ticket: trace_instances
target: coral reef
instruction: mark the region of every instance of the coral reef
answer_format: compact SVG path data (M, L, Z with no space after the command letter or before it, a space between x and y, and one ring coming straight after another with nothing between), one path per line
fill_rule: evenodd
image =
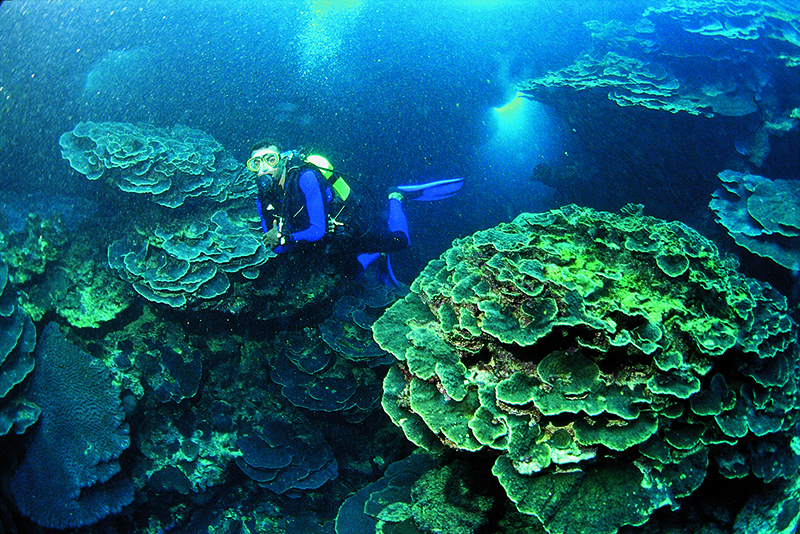
M212 530L329 532L338 507L338 532L475 532L498 526L507 531L566 533L576 521L597 533L616 532L671 516L658 508L686 511L709 475L748 483L754 488L736 522L792 528L798 520L792 509L798 460L790 438L796 430L796 332L781 296L766 285L736 274L736 264L690 228L645 217L633 206L621 216L570 207L540 215L529 215L461 240L428 267L401 301L383 312L399 295L383 287L361 288L348 279L351 256L323 242L291 255L274 256L264 248L253 205L254 181L210 136L185 128L82 123L61 138L64 156L120 212L99 226L102 263L82 244L61 244L23 283L23 300L40 318L54 310L74 327L97 326L137 306L98 334L73 331L77 344L111 368L115 391L121 388L135 443L126 457L126 474L116 473L120 448L106 461L69 469L81 473L103 471L78 490L59 482L66 489L37 504L23 495L34 492L28 462L41 461L38 428L12 487L22 496L19 509L43 525L88 524L121 508L135 490L138 505L128 516L140 531ZM645 24L636 35L619 31L610 49L586 57L550 81L557 85L604 91L618 104L700 114L740 115L753 112L753 96L737 87L687 86L679 55L663 65L644 49ZM448 451L435 459L422 452L380 474L385 465L409 451L413 444L433 452ZM353 433L377 428L383 439L371 435L353 444ZM669 16L650 14L655 36ZM15 432L32 423L34 417L7 424ZM396 426L380 422L379 401ZM106 316L97 313L104 298L114 303ZM103 511L83 497L90 493L102 501ZM55 344L50 326L41 350ZM66 508L78 509L75 519L64 519ZM382 382L382 366L396 363ZM592 31L609 32L610 26L594 25ZM213 508L186 505L214 501ZM118 424L118 407L108 410Z
M216 428L203 421L198 421L196 413L188 408L180 409L171 404L147 409L148 417L136 433L136 444L142 457L138 458L136 484L138 488L146 488L158 494L167 494L174 492L186 495L206 492L226 482L230 462L239 455L236 445L236 433ZM202 415L202 410L196 410Z
M303 437L299 435L296 428L286 421L272 420L265 422L252 432L240 436L236 443L243 455L236 458L236 463L245 474L262 486L278 494L295 493L301 490L317 489L325 483L336 478L338 474L338 464L330 446L318 437Z
M338 511L335 526L337 534L347 534L357 532L368 534L384 531L384 524L402 524L405 528L404 532L415 533L421 531L413 524L411 490L412 486L423 474L437 467L431 456L423 452L418 452L389 465L380 479L362 488L343 502Z
M103 324L116 318L133 304L134 293L125 283L114 275L114 271L108 266L101 250L94 249L84 234L80 235L62 247L52 263L41 275L18 287L22 307L36 320L40 320L48 311L53 311L73 326L80 328L96 328Z
M71 131L64 133L59 140L63 156L75 170L92 180L107 176L121 191L140 194L149 193L156 203L171 208L180 207L188 198L201 196L223 202L236 198L249 197L253 191L249 176L235 159L224 155L222 145L204 132L179 125L169 128L160 128L145 124L80 122Z
M300 314L330 299L343 277L339 258L325 250L325 246L311 247L305 262L298 253L289 261L275 261L268 270L261 268L274 254L264 246L258 217L253 205L256 189L252 173L226 153L218 143L205 133L180 126L164 129L145 124L107 123L80 123L61 136L62 154L74 169L93 180L107 179L98 183L103 198L114 204L115 217L100 231L107 250L107 262L120 279L149 301L175 308L213 309L230 313L247 313L255 319L266 320ZM83 288L79 304L93 300L100 292L77 282L74 287ZM31 310L48 309L44 299L33 296ZM72 306L62 314L73 322L79 320ZM319 254L326 254L326 262L319 262ZM117 299L121 308L130 301ZM112 289L113 296L120 297L120 292ZM108 182L117 187L108 191ZM154 202L141 202L149 196Z
M282 395L295 406L321 412L336 412L348 422L361 422L377 407L381 393L380 380L373 368L393 363L393 357L378 346L372 338L371 326L387 306L396 299L397 290L368 283L354 285L354 294L343 295L333 303L331 315L316 326L279 334L276 339L271 365L271 380L281 386Z
M715 191L709 206L716 214L717 220L728 232L738 245L759 256L771 259L778 264L794 272L800 271L800 213L797 208L800 204L800 181L792 180L771 180L761 176L729 170L718 173L724 187Z
M141 295L151 301L175 307L197 304L217 303L230 289L230 274L241 275L246 281L258 277L258 268L272 255L261 242L256 213L251 204L256 189L251 173L224 151L222 146L208 134L179 125L169 129L142 124L84 122L60 136L62 154L74 169L93 181L105 177L124 194L114 200L122 211L135 210L136 218L122 218L113 225L108 236L108 265ZM149 194L155 204L148 206L135 200L143 194ZM235 303L228 302L222 307L236 307Z
M572 126L578 134L583 128L605 129L621 117L630 116L636 124L656 115L645 110L692 116L718 117L732 128L742 129L744 115L754 124L732 138L736 150L754 165L762 167L771 151L775 138L796 130L800 122L794 114L800 103L797 92L784 93L781 88L795 86L796 73L792 66L800 63L800 12L796 7L772 0L696 1L668 1L646 8L639 21L625 22L615 19L591 20L584 23L592 45L568 64L519 83L518 89L522 95L553 107L571 122L584 123L588 118L576 118L587 113L595 119L591 125ZM616 106L636 108L620 114ZM594 144L590 136L584 144ZM658 123L671 119L662 116ZM624 201L639 200L628 197Z
M40 407L20 394L21 384L34 368L35 362L32 353L36 343L36 332L32 320L18 306L15 293L9 284L8 268L0 261L0 437L12 431L17 434L21 434L37 420L41 411Z
M749 476L763 484L795 477L800 459L790 442L796 434L799 394L797 331L784 297L767 285L737 273L735 259L720 255L715 245L687 226L642 215L640 206L627 206L621 215L570 206L544 213L519 215L515 220L455 241L452 247L424 269L405 298L391 306L373 326L376 341L400 361L385 377L382 407L412 442L432 452L447 447L467 452L492 451L497 455L492 471L520 512L536 517L550 534L571 532L576 521L593 532L612 534L625 525L643 525L655 510L668 505L674 510L702 484L708 470L734 480Z
M303 247L289 254L280 254L270 258L267 265L262 268L263 274L248 284L242 284L233 289L234 295L231 299L240 304L235 310L250 318L264 321L279 320L288 320L295 321L299 324L316 324L329 313L331 303L340 297L342 286L348 284L354 262L353 255L326 240Z
M133 500L133 487L130 479L120 471L119 455L129 446L130 440L118 389L112 386L108 369L64 338L55 323L49 323L40 334L35 351L36 364L26 393L27 397L41 408L41 415L37 424L29 433L31 441L20 464L10 479L10 489L13 500L22 513L40 525L51 528L64 528L88 525L119 511Z
M78 328L92 328L115 318L132 304L132 293L107 265L102 250L98 251L96 241L84 231L76 231L77 227L86 224L85 218L69 213L66 204L73 204L90 212L85 204L76 199L65 198L46 207L38 200L16 195L6 195L1 204L6 208L7 221L0 236L0 255L8 265L10 282L16 287L21 307L37 322L48 312L53 311ZM37 211L27 211L34 206Z
M0 234L0 250L4 261L9 267L9 277L12 284L21 285L43 274L47 265L57 258L61 249L67 242L63 229L52 219L43 218L35 213L30 213L25 221L25 227L19 231L7 230L4 234Z
M216 376L210 377L206 362L213 354L200 339L188 337L183 325L167 318L151 305L145 304L140 315L122 328L109 332L98 345L88 344L102 354L113 373L114 381L123 391L126 407L138 414L147 414L133 427L132 437L137 453L133 461L134 484L138 491L150 491L153 502L162 507L171 500L173 494L202 494L224 484L230 471L229 465L237 455L235 407L222 399L236 399L243 404L242 395L235 374L228 371L212 371ZM221 392L216 390L222 385L232 389ZM223 362L232 356L226 353Z
M158 342L151 349L136 356L137 364L147 385L152 389L154 398L160 403L173 402L180 402L185 399L192 398L199 390L203 367L199 351L189 349L185 350L175 349L165 344Z
M229 274L239 273L246 279L255 279L259 274L257 267L266 262L273 253L267 250L257 232L248 229L249 219L222 210L212 213L208 224L198 218L178 219L154 229L152 236L130 235L114 241L108 248L108 264L141 295L151 301L178 307L204 300L212 300L225 294L230 288Z
M295 406L321 412L339 412L341 416L352 422L362 420L377 407L380 397L380 382L374 371L368 367L355 365L332 350L323 341L316 329L308 328L301 331L288 333L278 337L275 357L271 361L272 369L270 373L272 381L280 385L282 395Z
M346 295L334 302L332 315L320 324L319 328L323 339L328 346L343 357L353 362L363 362L371 366L392 364L393 358L380 348L373 340L371 326L385 308L395 300L395 295L386 290L382 298L370 300L369 295L356 297L351 295Z
M768 87L763 74L781 70L765 68L765 64L788 65L800 57L797 38L799 13L794 8L775 9L770 1L739 0L732 2L667 2L661 6L647 8L636 26L628 26L614 19L603 23L592 21L585 23L595 43L593 50L567 67L524 82L520 88L526 94L543 101L552 101L555 89L568 87L577 90L603 90L609 99L621 106L639 106L651 109L700 115L740 116L756 112L752 96ZM791 116L785 111L775 110L774 116ZM762 80L759 87L749 85L750 80ZM704 72L702 80L696 77L697 72ZM673 37L676 31L682 38Z
M470 534L489 522L488 515L494 504L494 496L486 493L490 490L487 486L478 487L475 477L470 476L472 470L467 461L455 461L442 468L428 471L417 480L411 490L411 512L415 522L423 532L446 532L454 534Z
M690 114L712 116L716 113L732 116L746 115L755 111L751 96L744 94L731 94L709 87L692 90L673 74L658 64L611 51L598 58L587 54L575 60L573 64L562 69L525 82L521 86L522 93L531 95L538 99L546 98L542 88L571 88L578 91L587 90L606 90L608 99L621 106L637 106L674 113L685 112Z
M354 532L375 533L400 531L410 533L437 532L457 534L470 534L488 523L488 513L495 504L491 489L485 485L481 486L467 462L456 460L443 467L438 467L432 456L418 449L415 453L388 466L382 478L362 488L342 503L336 516L336 533L341 534Z

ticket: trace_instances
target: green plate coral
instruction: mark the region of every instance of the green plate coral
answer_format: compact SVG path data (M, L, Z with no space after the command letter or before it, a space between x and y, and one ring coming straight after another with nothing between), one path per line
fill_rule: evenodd
M697 489L710 469L730 478L754 476L766 483L794 475L799 461L789 442L797 424L798 386L796 326L787 313L786 299L768 285L739 274L735 260L721 255L714 244L687 226L642 215L640 206L628 206L621 215L568 206L545 213L519 215L515 220L459 240L420 274L406 297L393 305L372 327L377 343L400 361L385 377L382 407L413 443L431 451L447 446L464 451L491 451L497 457L492 470L519 511L536 517L549 533L567 533L576 523L595 533L614 533L623 525L644 525L653 511L666 505L678 510L681 500Z

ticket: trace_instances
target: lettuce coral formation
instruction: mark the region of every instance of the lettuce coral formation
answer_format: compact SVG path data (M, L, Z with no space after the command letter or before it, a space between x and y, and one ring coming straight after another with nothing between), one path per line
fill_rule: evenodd
M627 25L614 19L606 22L590 21L584 24L592 34L593 48L569 66L523 82L519 90L535 99L558 105L563 88L600 91L620 106L636 106L675 113L684 112L694 115L740 116L756 112L752 96L770 92L770 85L782 85L781 73L798 62L800 55L798 8L766 0L717 1L699 2L669 1L657 7L649 7L635 25ZM795 100L781 110L771 104L767 114L770 121L783 124L786 130L797 126L789 111L799 103Z
M344 295L333 304L332 314L315 328L307 327L302 330L282 332L276 338L271 363L271 380L281 386L281 394L295 406L319 412L339 412L341 417L349 422L361 422L377 407L381 394L380 380L372 368L393 363L394 358L382 350L373 340L371 326L388 304L395 300L396 290L374 284L360 284L360 296Z
M113 242L108 248L108 262L121 278L128 281L138 293L151 301L178 307L204 299L213 299L226 293L230 287L229 274L240 273L247 279L257 278L258 272L255 268L264 263L273 254L266 249L256 232L248 229L248 220L243 217L230 217L228 212L220 210L211 215L210 224L195 220L179 220L155 229L153 238L145 239L137 235L124 237Z
M715 192L709 206L717 216L717 220L728 232L738 245L757 255L771 259L780 265L795 272L800 271L800 213L797 208L800 204L800 180L771 180L761 176L729 170L725 170L718 174L723 186Z
M151 125L105 122L99 123L81 122L71 131L64 133L59 140L63 156L75 170L94 181L106 175L121 191L140 194L149 193L157 204L173 208L180 206L189 198L201 196L222 202L232 196L249 196L251 184L246 174L233 172L242 169L236 160L223 154L223 147L207 133L180 125L169 128L159 128Z
M261 242L252 205L255 187L251 172L224 151L223 146L206 133L179 125L172 128L160 128L146 124L81 122L60 137L62 155L75 170L92 180L104 177L126 194L115 200L122 209L136 209L136 218L123 218L109 228L108 265L140 295L151 301L177 307L204 301L217 301L230 290L230 276L235 273L250 281L258 276L258 268L272 255ZM156 205L144 206L131 200L141 194L149 194ZM229 302L223 306L236 307L235 303Z
M316 489L338 476L338 464L331 448L324 440L317 436L299 436L296 428L286 421L275 420L266 422L258 428L239 437L237 444L242 454L236 458L236 463L246 475L264 487L278 494L298 495L301 490Z
M17 295L10 285L8 267L0 260L0 437L12 431L16 434L21 434L37 420L41 412L41 408L20 394L23 382L35 367L35 361L32 354L36 341L36 329L29 316L23 312L17 302Z
M446 447L473 452L490 449L498 456L492 470L519 511L536 517L549 533L570 533L576 521L594 533L613 533L625 525L642 525L658 507L680 508L681 500L698 489L710 469L732 479L751 475L767 483L794 475L800 462L789 441L797 426L798 386L796 326L788 315L785 298L766 284L739 274L735 260L721 255L715 245L684 224L643 216L640 207L627 207L622 215L569 206L546 213L520 215L513 221L456 241L440 258L429 263L404 299L394 304L372 327L377 342L401 362L386 375L382 407L413 443L432 451Z

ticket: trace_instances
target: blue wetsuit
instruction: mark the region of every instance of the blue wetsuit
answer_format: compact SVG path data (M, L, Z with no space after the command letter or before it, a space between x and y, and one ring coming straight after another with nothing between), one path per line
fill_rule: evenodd
M377 259L379 280L390 285L399 285L393 273L388 253L405 249L409 244L408 226L401 199L406 198L419 201L432 201L448 198L456 194L463 186L464 178L449 178L422 184L397 185L396 192L389 196L386 220L378 221L373 209L367 208L351 195L343 205L328 183L315 166L302 164L287 171L284 187L268 188L260 182L257 204L263 232L267 233L277 220L280 234L287 239L274 249L278 254L301 242L313 243L320 241L329 231L329 222L335 223L330 227L344 247L356 254L358 262L364 270Z
M327 229L327 219L326 208L333 199L333 192L319 173L311 168L305 168L293 173L288 173L284 189L275 187L276 191L266 191L259 188L257 207L261 220L262 232L267 233L272 226L272 221L277 220L281 226L281 232L287 239L286 245L276 247L275 252L282 253L298 242L316 242L323 238Z
M325 178L313 167L302 167L297 170L288 172L284 188L276 187L271 191L260 187L257 202L263 232L267 233L275 221L279 221L281 234L287 238L286 244L274 248L275 253L281 253L302 242L312 243L320 240L326 235L328 226L328 209L334 201L334 193ZM407 222L400 201L392 198L389 202L389 210L386 222L371 225L366 232L346 228L343 233L343 240L349 240L348 248L357 253L376 253L396 251L407 247L409 243ZM370 214L369 220L374 219L374 214Z

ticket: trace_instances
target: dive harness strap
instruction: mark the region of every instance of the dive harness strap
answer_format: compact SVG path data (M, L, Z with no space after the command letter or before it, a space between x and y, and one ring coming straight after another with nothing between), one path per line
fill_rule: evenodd
M350 187L339 173L333 171L331 177L327 177L322 173L320 168L312 163L304 162L302 157L299 152L293 150L282 154L287 160L286 174L297 172L304 165L312 167L318 171L323 178L329 185L341 202L341 206L335 215L327 214L326 236L344 232L347 226L346 223L338 220L339 216L343 214L347 207L346 201L350 195L351 191ZM282 246L291 241L291 234L283 234L283 228L285 217L281 215L277 217L278 223L278 229L277 236L279 240L279 244ZM292 219L298 216L306 207L302 206L293 214ZM281 205L285 206L285 200L288 190L284 190L284 201Z

